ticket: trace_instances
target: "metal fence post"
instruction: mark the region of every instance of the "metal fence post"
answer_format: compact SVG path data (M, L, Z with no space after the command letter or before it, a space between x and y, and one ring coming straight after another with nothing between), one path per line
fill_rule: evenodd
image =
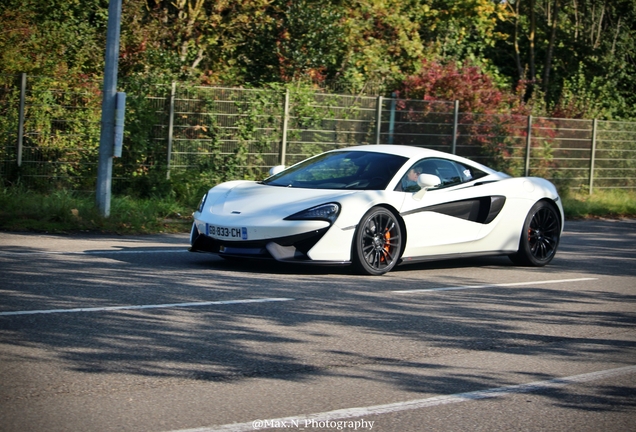
M451 154L456 154L457 138L458 124L459 102L460 101L456 100L454 102L454 111L453 130L453 134L451 148Z
M392 95L390 114L389 127L389 131L388 144L393 144L393 138L395 122L396 100L396 94L395 91Z
M287 132L288 132L289 107L290 101L290 90L286 89L284 100L283 114L282 125L282 135L280 153L280 165L285 165L286 161Z
M382 111L383 96L379 96L377 97L376 114L376 129L375 144L378 145L380 144L381 127Z
M530 168L530 156L531 150L532 128L532 115L528 115L527 126L526 149L525 159L524 176L529 176Z
M593 192L593 187L594 169L595 161L596 141L597 129L598 119L594 119L593 122L592 139L591 148L590 163L589 186L589 194L591 195Z
M25 109L26 89L26 80L27 76L26 73L21 73L20 99L19 106L19 116L18 131L17 154L17 166L20 167L22 163L23 142L24 132Z
M166 178L170 180L171 157L173 141L174 119L174 107L176 91L176 82L172 82L169 104L168 134L167 143L167 167Z

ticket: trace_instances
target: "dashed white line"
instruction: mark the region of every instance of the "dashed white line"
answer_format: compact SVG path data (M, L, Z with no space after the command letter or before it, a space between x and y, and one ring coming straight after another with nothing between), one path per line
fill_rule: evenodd
M0 316L30 315L37 314L66 313L91 312L150 309L184 307L195 307L217 305L257 303L289 301L296 300L291 298L262 298L260 299L247 299L220 301L198 302L179 303L144 305L133 305L102 307L74 308L68 309L54 309L36 310L14 311L0 312ZM391 292L395 294L405 294L457 290L519 286L588 281L597 280L597 278L578 278L576 279L567 279L511 283L446 287L428 288L409 290L396 290Z
M0 256L12 256L35 255L93 255L116 254L143 254L166 253L176 253L189 252L186 246L185 248L173 249L143 250L107 250L85 251L0 251Z
M272 429L266 425L302 425L364 417L432 407L441 405L471 401L508 395L535 392L550 389L559 388L574 384L609 378L632 373L636 373L636 365L624 367L541 381L493 388L477 391L453 394L381 405L343 409L305 415L263 420L255 420L243 423L236 423L217 426L181 430L172 432L240 432L255 431L255 425L261 425L261 429Z
M460 290L490 288L533 285L546 284L551 284L588 281L596 280L599 278L577 278L575 279L563 279L555 280L533 281L509 283L493 284L477 285L457 286L445 287L427 288L407 290L395 290L390 292L397 294L422 293L430 292Z
M219 301L197 302L145 305L135 305L85 308L59 309L35 310L18 311L0 312L0 316L28 315L37 314L71 313L88 312L98 312L109 311L130 310L151 309L164 308L195 307L240 304L258 303L291 301L295 299L289 298L261 298L257 299L251 299L231 300Z

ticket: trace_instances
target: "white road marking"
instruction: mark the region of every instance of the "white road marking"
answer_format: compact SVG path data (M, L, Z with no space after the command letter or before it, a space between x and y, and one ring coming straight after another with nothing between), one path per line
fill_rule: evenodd
M14 251L0 251L0 256L40 255L92 255L115 254L142 254L165 253L174 253L189 252L186 247L182 248L153 250L109 250L87 251Z
M478 285L447 287L427 288L407 290L398 290L392 291L390 292L398 294L419 293L442 291L460 290L473 289L490 288L531 285L563 283L589 281L596 280L599 278L578 278L574 279L562 279L556 280L534 281L521 282L496 284Z
M471 401L508 395L534 392L564 387L569 385L610 378L636 372L636 365L547 380L475 391L400 402L388 404L344 409L306 415L286 417L277 419L255 420L249 422L228 424L224 425L181 430L172 432L242 432L253 431L257 429L272 429L266 425L285 425L289 427L296 425L314 424L320 422L350 419L433 407L441 405Z
M178 303L166 304L144 305L115 306L105 307L62 309L35 310L19 311L0 312L0 316L25 315L40 314L63 313L94 312L129 310L151 309L164 308L191 307L222 305L244 304L255 303L278 302L291 301L295 299L290 298L262 298L258 299L248 299L236 300L216 301L200 302Z

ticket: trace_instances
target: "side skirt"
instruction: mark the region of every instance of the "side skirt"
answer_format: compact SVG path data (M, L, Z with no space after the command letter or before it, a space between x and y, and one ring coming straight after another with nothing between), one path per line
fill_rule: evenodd
M470 258L492 256L496 256L509 255L513 254L517 252L516 250L508 251L500 250L502 251L477 252L452 254L432 255L412 257L405 257L401 258L399 265L422 262L448 260L455 259Z

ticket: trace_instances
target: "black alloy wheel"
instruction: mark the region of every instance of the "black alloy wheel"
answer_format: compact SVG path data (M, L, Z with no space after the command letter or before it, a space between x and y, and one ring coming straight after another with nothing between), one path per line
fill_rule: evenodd
M531 209L526 218L521 236L519 248L518 252L509 257L516 264L528 266L543 266L549 263L555 256L560 239L561 231L561 225L558 211L552 203L545 201L538 201Z
M387 209L382 207L374 207L363 216L355 234L353 247L354 265L361 273L372 275L381 275L391 270L398 262L402 244L402 234L400 225L395 215Z

